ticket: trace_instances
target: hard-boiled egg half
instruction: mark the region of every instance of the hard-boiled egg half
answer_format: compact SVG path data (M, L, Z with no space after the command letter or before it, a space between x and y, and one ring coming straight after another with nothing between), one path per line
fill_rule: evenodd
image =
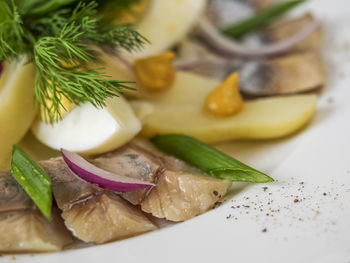
M62 148L72 151L87 154L98 154L110 151L130 141L141 129L141 124L126 100L121 96L106 100L106 107L98 109L88 102L76 107L60 121L52 124L49 124L37 118L32 127L32 131L36 138L44 144L54 149L58 150Z

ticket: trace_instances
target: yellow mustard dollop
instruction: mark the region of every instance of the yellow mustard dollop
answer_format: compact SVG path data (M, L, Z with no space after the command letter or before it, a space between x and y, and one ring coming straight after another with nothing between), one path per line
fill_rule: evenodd
M159 91L164 90L170 87L174 83L176 70L173 65L173 62L175 58L175 53L169 51L153 56L136 60L134 63L134 68L139 81L142 87L151 91Z
M204 106L207 111L213 114L220 116L232 116L240 112L244 107L244 102L242 97L239 91L239 78L238 73L233 73L222 83L216 88L208 94Z

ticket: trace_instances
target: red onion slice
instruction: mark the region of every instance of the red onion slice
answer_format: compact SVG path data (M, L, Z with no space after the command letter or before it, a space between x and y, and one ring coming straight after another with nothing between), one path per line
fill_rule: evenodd
M321 24L320 21L317 20L311 23L294 35L278 43L263 46L259 48L248 48L241 44L233 40L223 36L211 22L204 17L199 20L199 32L200 34L210 47L218 53L225 56L227 58L233 57L235 58L240 57L249 58L256 57L277 55L285 52L303 40L316 30Z
M141 190L154 186L154 184L128 177L115 174L104 170L93 165L77 154L63 149L61 149L62 154L64 160L73 173L82 179L90 183L95 184L104 189L120 192L129 192Z

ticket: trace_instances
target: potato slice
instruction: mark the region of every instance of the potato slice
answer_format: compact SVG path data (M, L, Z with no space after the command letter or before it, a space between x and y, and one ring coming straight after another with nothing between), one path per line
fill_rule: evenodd
M157 107L179 106L186 105L197 105L201 107L204 105L204 101L209 92L218 86L222 81L213 78L205 77L201 75L188 72L183 72L179 71L181 72L177 72L175 81L172 87L165 91L161 92L157 92L152 93L152 97L147 98L147 102L151 102L153 104Z
M197 138L205 142L216 142L225 141L233 139L267 139L276 138L288 135L300 129L309 122L315 111L317 100L317 95L310 94L281 97L267 98L249 101L245 102L245 108L237 115L230 117L216 117L206 113L203 109L204 100L210 90L216 87L218 81L189 73L180 72L177 77L177 81L169 92L164 93L146 102L137 101L132 103L137 109L137 114L142 115L144 126L142 132L143 136L150 137L157 134L174 133L180 133L189 135ZM147 107L148 112L145 115L142 109Z
M276 138L288 135L300 129L310 120L314 113L317 100L317 95L295 95L297 96L268 98L247 102L243 111L236 116L225 118L220 118L208 115L197 105L190 105L181 107L162 109L162 111L156 111L147 117L142 132L144 136L150 137L157 134L176 133L186 134L197 138L205 142L217 142L235 139L267 139Z
M0 79L0 157L0 170L8 170L10 163L10 156L13 144L15 144L19 142L29 128L34 119L36 112L33 102L35 75L34 66L31 64L26 64L26 59L24 56L23 58L10 64L4 62L4 70L1 74Z

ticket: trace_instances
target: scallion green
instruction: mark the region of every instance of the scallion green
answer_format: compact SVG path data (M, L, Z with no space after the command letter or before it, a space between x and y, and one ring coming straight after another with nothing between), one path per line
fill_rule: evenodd
M221 31L223 34L233 38L237 38L241 37L247 33L266 25L273 20L281 16L300 4L306 2L306 0L291 0L278 3L273 5L252 16L233 25L228 26L222 29Z
M51 179L39 165L35 162L22 150L18 146L13 146L12 159L11 168L11 172L13 176L16 180L23 188L39 209L47 219L51 219L52 196Z
M221 179L229 179L233 181L239 181L261 183L271 182L274 181L271 177L259 171L252 168L214 148L186 135L170 134L168 135L161 135L153 137L151 140L155 145L163 151L180 159L181 159L190 164L197 167L208 174Z

